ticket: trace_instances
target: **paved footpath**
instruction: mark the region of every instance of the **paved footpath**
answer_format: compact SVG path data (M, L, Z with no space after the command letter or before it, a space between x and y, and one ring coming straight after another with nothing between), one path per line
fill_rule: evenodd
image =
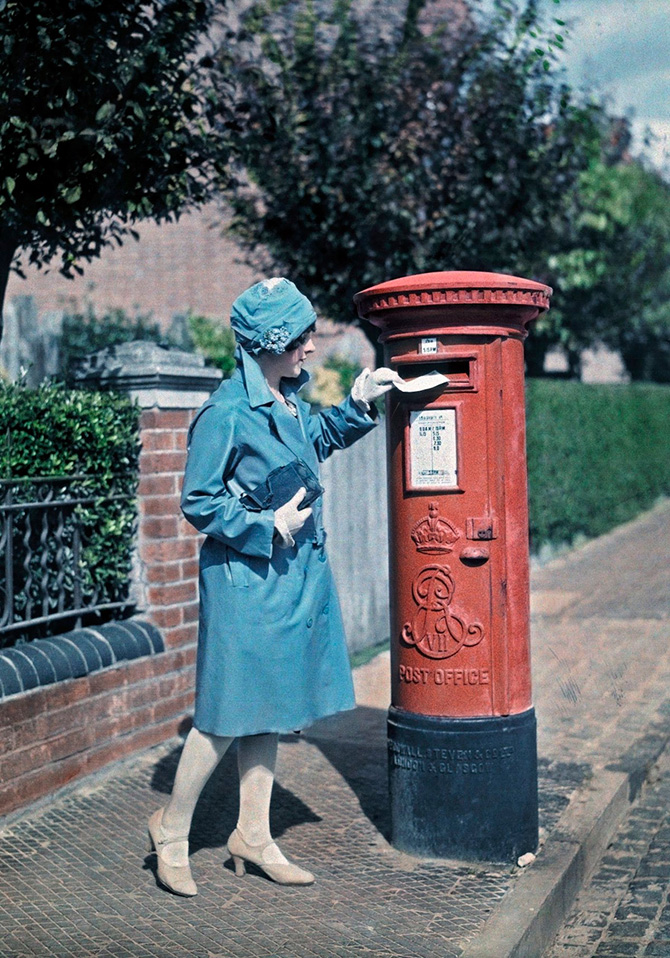
M539 958L551 944L573 902L670 738L670 503L665 503L631 524L533 572L532 585L535 701L538 714L541 845L536 861L524 869L508 864L416 859L398 852L388 845L385 721L389 697L387 652L355 672L359 708L281 741L273 808L273 830L288 855L317 873L317 883L307 889L278 887L258 873L235 879L224 845L236 820L235 755L227 756L208 785L197 810L191 844L193 870L200 889L197 899L178 899L156 886L153 857L144 854L146 821L170 791L181 743L174 740L114 767L39 808L33 808L0 830L0 958L67 956L75 958L403 958Z
M638 958L669 958L670 947L670 752L666 749L640 797L622 823L588 883L578 896L574 907L553 946L546 951L545 958L609 958L613 956L634 956Z

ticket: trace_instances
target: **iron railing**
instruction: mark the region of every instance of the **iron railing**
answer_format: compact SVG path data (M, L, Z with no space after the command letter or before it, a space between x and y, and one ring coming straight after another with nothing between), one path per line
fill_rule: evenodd
M130 608L128 575L119 574L100 579L86 554L96 530L95 516L102 507L114 509L114 502L126 508L135 498L136 477L119 474L107 482L103 494L98 494L90 488L94 480L90 475L71 475L0 479L0 647L10 645L21 639L34 637L38 629L42 635L80 626L86 621L122 614Z

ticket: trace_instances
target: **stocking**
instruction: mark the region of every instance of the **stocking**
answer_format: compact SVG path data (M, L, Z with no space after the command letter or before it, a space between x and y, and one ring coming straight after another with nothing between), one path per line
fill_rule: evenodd
M272 842L269 819L270 803L274 779L278 739L277 734L270 733L243 737L238 740L238 764L240 783L240 804L237 828L246 842L251 846L264 845ZM273 864L283 864L287 861L276 845L271 845L264 854L264 860Z
M163 812L162 821L163 832L167 836L187 836L190 830L193 813L203 788L231 744L234 738L209 735L192 728L185 742L176 773L172 794ZM162 855L167 864L178 866L188 864L188 841L166 845Z

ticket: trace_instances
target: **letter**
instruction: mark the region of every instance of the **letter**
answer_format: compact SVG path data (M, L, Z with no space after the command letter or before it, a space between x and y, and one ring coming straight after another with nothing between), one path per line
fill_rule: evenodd
M444 670L439 668L434 671L434 678L435 684L440 685L444 685Z
M422 668L421 670L423 678L423 685L427 684L428 677L429 673L429 669L425 668Z
M480 684L489 684L489 674L488 670L481 670L480 675Z
M400 664L399 669L399 680L404 680L405 676L405 666Z
M454 669L454 686L462 684L463 674L463 669Z
M445 671L445 684L452 684L453 682L453 671L452 669L448 669L446 670Z

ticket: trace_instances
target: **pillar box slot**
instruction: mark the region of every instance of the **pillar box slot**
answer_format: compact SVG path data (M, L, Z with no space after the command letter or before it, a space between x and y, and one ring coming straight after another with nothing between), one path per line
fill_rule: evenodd
M386 418L389 462L389 509L392 701L389 717L389 772L393 844L408 852L438 856L509 860L538 847L536 731L530 681L528 526L526 480L523 340L527 325L549 306L550 288L525 279L492 273L445 272L406 277L365 290L354 297L360 316L378 326L387 364L408 380L436 370L449 380L425 393L388 393Z
M473 388L473 371L474 357L447 359L440 361L433 358L429 361L413 362L397 362L396 367L403 379L411 380L433 372L441 373L449 379L449 389Z

